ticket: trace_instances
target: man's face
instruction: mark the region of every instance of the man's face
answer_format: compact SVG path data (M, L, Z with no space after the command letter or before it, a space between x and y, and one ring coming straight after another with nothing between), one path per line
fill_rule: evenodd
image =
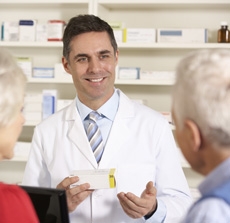
M63 64L66 71L72 75L73 81L79 98L82 103L91 108L96 109L105 103L112 95L114 91L115 71L118 59L118 52L114 52L114 50L111 44L108 34L105 32L87 32L89 33L84 33L77 36L72 40L70 44L71 50L69 56L69 62L63 57Z

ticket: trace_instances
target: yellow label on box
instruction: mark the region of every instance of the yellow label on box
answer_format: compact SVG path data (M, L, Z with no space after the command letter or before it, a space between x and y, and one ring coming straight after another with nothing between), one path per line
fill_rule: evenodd
M109 178L110 188L114 188L116 185L115 176L114 178L115 171L114 167L113 169L110 169L109 176Z

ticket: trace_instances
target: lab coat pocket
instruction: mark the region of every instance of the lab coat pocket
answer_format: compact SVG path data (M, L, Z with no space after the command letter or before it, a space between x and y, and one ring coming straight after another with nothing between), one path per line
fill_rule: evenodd
M136 195L136 196L140 196L146 187L146 185L149 181L153 181L154 184L155 182L155 166L151 164L147 164L137 165L133 164L133 165L129 164L127 165L121 165L117 167L116 174L115 173L116 183L117 193L123 192L125 193L130 192Z

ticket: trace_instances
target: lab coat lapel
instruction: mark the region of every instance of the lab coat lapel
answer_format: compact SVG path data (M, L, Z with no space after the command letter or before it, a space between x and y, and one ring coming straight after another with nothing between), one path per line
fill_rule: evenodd
M87 138L82 122L78 113L76 109L76 103L73 104L72 103L67 112L67 119L69 123L69 129L68 133L67 133L70 140L74 143L77 148L91 164L95 169L96 167L97 169L98 165L95 158Z
M112 127L105 149L103 154L99 165L101 169L104 166L108 166L111 161L111 159L113 159L116 153L120 153L120 149L123 147L120 145L124 144L124 143L127 138L127 134L128 136L129 132L128 128L126 124L122 123L122 119L118 120L117 120Z
M133 104L129 102L131 101L122 93L120 93L120 99L119 108L114 121L104 152L101 160L99 165L101 169L104 166L108 166L111 161L116 153L120 153L122 148L122 144L124 144L126 140L128 140L130 132L127 122L130 118L133 118L134 114Z

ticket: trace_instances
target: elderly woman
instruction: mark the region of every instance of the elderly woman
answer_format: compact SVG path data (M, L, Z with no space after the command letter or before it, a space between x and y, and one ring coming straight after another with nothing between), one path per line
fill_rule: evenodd
M13 149L16 142L21 132L25 120L22 113L26 82L26 78L24 74L17 64L14 59L8 51L0 47L0 160L7 159L11 159L14 154ZM1 217L0 215L1 222L22 222L39 223L36 213L28 196L21 188L16 185L11 185L0 183L0 203Z

